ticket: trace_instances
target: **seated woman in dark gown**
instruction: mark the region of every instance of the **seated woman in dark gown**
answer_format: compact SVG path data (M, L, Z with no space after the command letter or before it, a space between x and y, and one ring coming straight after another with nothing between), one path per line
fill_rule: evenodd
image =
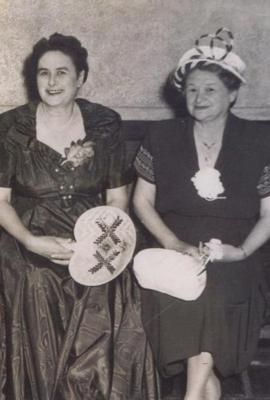
M54 34L48 39L43 38L34 46L33 51L25 63L25 78L32 95L36 100L2 115L0 123L2 135L0 147L0 224L4 230L0 242L0 264L6 319L7 351L7 373L1 376L1 387L6 386L1 398L16 400L91 400L95 399L106 400L156 399L157 395L152 361L140 320L140 305L137 289L133 287L128 270L111 283L95 287L82 286L71 280L67 266L73 253L66 245L73 239L73 228L77 219L85 210L104 204L115 206L125 210L127 206L124 148L119 114L105 107L82 99L75 99L79 89L86 80L88 72L87 51L75 37ZM80 156L72 157L75 144L83 151Z
M218 246L220 258L207 265L207 287L197 300L185 301L151 290L143 289L143 322L153 349L157 365L162 375L173 376L181 371L183 361L187 360L187 384L185 400L218 400L221 394L218 376L227 376L241 371L249 365L255 352L265 304L264 286L258 249L270 236L270 170L268 166L270 159L270 124L240 119L230 113L230 107L236 100L239 87L243 80L244 62L232 51L232 44L223 38L227 31L220 31L209 37L210 44L202 46L198 43L182 57L173 77L173 84L184 94L190 117L186 119L177 119L153 123L149 132L137 155L136 166L139 176L134 198L135 211L160 247L191 254L195 257L209 254L209 247L205 246L201 252L199 242L207 243L214 238L223 242Z

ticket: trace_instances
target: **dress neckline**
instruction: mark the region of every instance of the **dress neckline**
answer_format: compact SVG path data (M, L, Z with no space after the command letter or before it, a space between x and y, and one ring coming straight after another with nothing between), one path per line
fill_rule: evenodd
M70 128L72 123L73 124L72 128L72 132L76 133L78 135L69 141L71 142L67 142L65 148L69 148L72 142L77 142L78 140L85 141L86 134L83 122L83 118L79 107L75 101L73 112L71 117L69 120L69 124L70 126L66 125L62 130L61 135L65 135L64 128ZM44 120L43 121L42 108L40 106L40 102L37 107L36 114L36 133L35 137L37 142L46 145L46 146L62 156L62 158L65 158L64 152L59 151L56 147L51 146L46 136L48 130L48 126Z
M199 161L198 155L195 142L194 133L194 120L190 117L188 118L186 134L187 135L186 139L189 144L191 162L193 166L194 172L200 170ZM221 145L220 149L215 162L212 168L214 168L220 171L222 168L224 161L224 153L228 145L230 136L230 128L233 115L229 113L225 125Z
M21 106L15 110L13 121L9 128L6 140L12 144L17 143L25 150L38 151L45 158L58 162L64 160L64 159L60 153L43 143L38 141L36 137L36 111L39 102L30 102ZM113 110L100 104L91 102L85 99L77 98L74 100L79 107L81 114L85 133L85 137L81 142L106 140L112 133L120 128L121 124L120 116Z
M36 129L37 119L37 109L39 102L30 102L23 106L18 109L17 114L14 121L14 124L11 128L11 136L15 141L20 143L23 147L31 149L33 151L40 151L43 155L51 158L55 161L60 162L65 159L62 154L48 145L38 140L37 135ZM85 137L81 142L87 141L91 135L92 130L89 121L91 120L88 116L88 114L92 114L92 107L95 107L95 103L91 103L86 100L82 99L75 99L75 102L81 112L83 125L85 130Z

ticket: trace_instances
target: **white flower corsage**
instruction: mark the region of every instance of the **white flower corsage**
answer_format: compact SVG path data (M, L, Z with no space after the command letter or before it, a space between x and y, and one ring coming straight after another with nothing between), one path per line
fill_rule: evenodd
M197 191L199 196L209 201L212 201L218 199L223 199L226 197L220 197L219 195L224 192L224 188L222 183L220 180L221 173L218 170L210 167L206 167L197 171L195 175L191 179Z
M83 141L79 140L76 143L72 142L70 147L65 149L65 153L66 157L64 161L60 164L63 165L69 163L75 168L82 165L88 161L88 160L94 156L94 148L95 143L91 141L81 142Z
M218 239L214 239L214 238L207 242L204 243L204 247L208 249L207 253L205 253L201 255L202 265L202 269L199 273L198 275L200 275L204 272L206 271L208 262L210 261L212 262L223 259L223 253L222 242Z
M212 239L208 242L204 243L204 244L209 250L209 259L210 261L221 260L223 256L222 242L218 239Z

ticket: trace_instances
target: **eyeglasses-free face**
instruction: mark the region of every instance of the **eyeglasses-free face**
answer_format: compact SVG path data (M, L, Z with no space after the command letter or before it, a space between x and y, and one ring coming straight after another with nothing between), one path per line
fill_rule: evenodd
M212 72L199 70L195 70L190 73L186 81L185 91L187 107L189 112L196 120L204 122L208 121L212 121L219 118L225 118L232 102L236 99L237 91L231 91L227 88L216 74Z
M42 102L51 107L66 107L72 104L77 94L79 88L83 82L83 71L78 75L74 64L71 58L67 55L58 50L56 51L48 51L39 59L37 73L37 86Z

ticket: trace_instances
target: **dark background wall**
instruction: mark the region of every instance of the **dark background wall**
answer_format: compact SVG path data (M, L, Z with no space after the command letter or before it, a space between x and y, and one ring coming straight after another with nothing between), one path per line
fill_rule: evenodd
M21 76L22 63L32 46L40 37L48 35L56 31L77 36L87 48L89 52L91 73L82 93L84 97L103 103L120 111L124 119L158 119L170 117L171 111L162 95L162 86L168 74L176 64L181 54L192 46L196 37L203 33L213 32L222 25L234 31L236 50L248 64L247 77L248 84L242 88L237 104L236 113L252 118L270 119L270 0L264 0L85 0L0 0L0 112L26 101Z

